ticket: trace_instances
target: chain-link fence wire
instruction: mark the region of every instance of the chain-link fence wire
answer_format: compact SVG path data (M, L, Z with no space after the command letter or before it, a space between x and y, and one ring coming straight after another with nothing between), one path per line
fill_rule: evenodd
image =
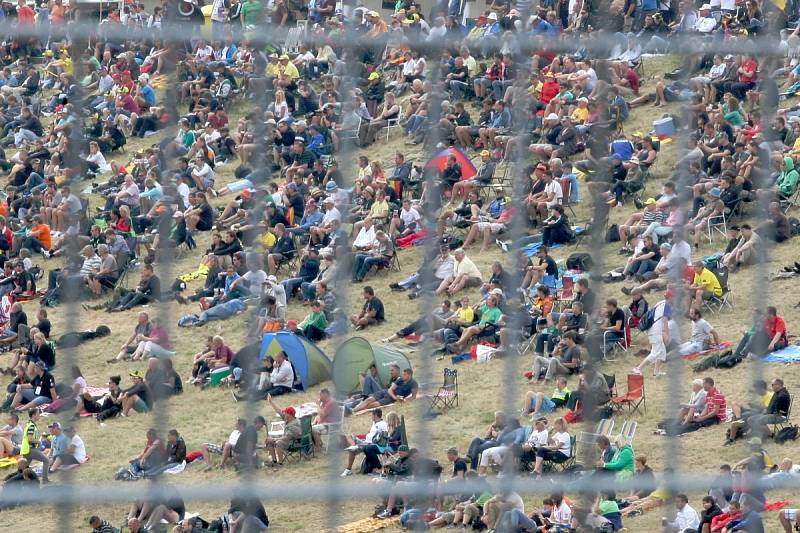
M286 485L257 479L252 469L246 469L240 481L230 484L176 484L184 498L199 501L217 500L220 494L248 495L268 500L326 500L330 526L339 524L339 503L345 499L387 496L391 488L350 480L342 481L337 474L340 465L335 454L330 453L325 480ZM127 486L112 484L89 487L74 483L69 473L65 483L35 494L7 486L0 497L5 504L57 504L60 522L70 529L70 509L76 504L123 502L155 496L165 489L160 478L147 485ZM516 140L504 163L511 178L511 200L515 213L505 235L513 241L528 233L525 165L532 160L526 152L529 134L521 117L528 117L524 98L514 98L513 121L508 135ZM579 36L555 40L538 37L530 39L517 37L516 78L522 88L530 72L530 55L545 45L555 52L569 54L583 48L603 58L620 37L600 31L587 39ZM505 314L507 333L502 387L505 413L512 415L518 403L516 375L531 354L519 353L522 327L530 320L526 308L511 304ZM685 67L697 56L699 43L705 52L744 53L756 50L767 59L776 49L776 35L767 33L749 41L722 41L707 39L671 39L671 53L686 56ZM441 43L421 47L429 61L430 74L427 78L434 90L429 93L427 125L430 130L423 148L422 161L426 161L440 150L439 127L444 96L438 86L444 75L439 58L444 48ZM78 80L85 71L83 58L90 52L93 41L152 37L150 30L120 30L106 25L98 34L96 25L80 21L67 28ZM588 247L595 263L592 286L597 290L599 303L606 300L597 276L611 265L604 265L605 231L610 209L602 198L592 197ZM339 37L345 45L346 73L338 89L345 102L362 69L358 56L370 47L377 57L384 51L381 42L366 43L348 31ZM256 152L253 160L264 167L272 162L270 132L263 119L273 89L266 86L263 97L256 93L252 108L257 119L253 121ZM666 455L676 467L664 482L675 491L706 490L707 478L681 471L681 449L676 438L665 440ZM163 34L172 50L167 65L176 63L181 52L192 50L191 41L197 38L196 28L164 22ZM357 308L361 303L346 300L354 256L349 249L337 250L337 298L341 309ZM574 482L569 487L581 495L584 510L589 508L591 494L614 486L618 491L642 487L634 481L622 483L591 477ZM553 484L516 476L509 468L500 485L525 495L551 492ZM420 423L418 433L412 436L414 445L428 456L435 430L428 419L425 401L418 401L415 407ZM356 146L344 141L336 156L344 181L339 187L351 188L356 171ZM422 384L436 381L431 355L434 343L427 335L416 361L415 376ZM668 362L668 413L677 410L683 367L679 359ZM281 43L286 35L265 26L249 32L233 31L234 37L251 40L256 49L267 43ZM764 253L759 254L753 271L754 286L763 288L758 303L769 301L765 293L769 241L765 239ZM591 360L604 360L598 318L595 314L587 334L592 341L586 345ZM63 35L42 34L40 28L21 27L4 21L0 26L8 35L53 40ZM447 199L428 198L422 206L425 227L435 234L438 224L436 207ZM159 256L158 271L162 280L173 279L172 267L175 250L164 247ZM67 315L66 330L74 330L80 313L78 294L71 294L63 308ZM153 414L155 428L162 436L169 426L169 410L165 402L156 402ZM171 73L165 97L169 109L179 109L179 80ZM673 280L678 321L686 310L687 294L678 278ZM426 316L438 303L430 292L424 292L418 300L419 317ZM598 126L591 133L596 145L608 146L612 133L610 126ZM679 168L671 176L680 194L690 184L687 169ZM425 261L419 270L421 285L428 287L435 278L430 262ZM163 325L172 330L171 308L165 300L156 311ZM76 349L63 350L64 364L59 372L81 363ZM252 399L243 405L243 415L249 423L259 411L259 404ZM516 267L517 256L509 255L512 284L518 286L524 272ZM432 195L440 194L435 175L426 173L425 189ZM596 458L593 447L581 447L581 463L593 464ZM423 254L425 258L434 257L438 248L437 239L427 239ZM78 127L73 129L71 141L79 154L85 142ZM760 108L766 124L774 114L776 101ZM684 129L674 139L681 157L687 145ZM605 61L596 62L598 79L609 81ZM464 487L438 486L437 494L463 493ZM157 225L161 243L169 241L169 225ZM599 159L597 174L606 175L611 171L607 159ZM769 176L770 157L761 158L762 176ZM753 368L753 379L759 379L764 371L757 358ZM76 120L83 122L82 106L72 106ZM305 36L310 46L322 43L314 33ZM174 154L161 154L170 169L175 160ZM759 217L766 217L768 205L758 203ZM340 332L332 343L336 346L348 335ZM592 423L585 422L582 431L592 433ZM798 487L797 481L787 481L784 487ZM412 490L417 494L428 489L421 485ZM597 101L608 100L601 88ZM255 340L249 337L242 340L242 346ZM489 58L496 49L488 46ZM67 375L59 375L61 381L67 381ZM255 313L248 320L257 322ZM682 239L680 230L674 238Z

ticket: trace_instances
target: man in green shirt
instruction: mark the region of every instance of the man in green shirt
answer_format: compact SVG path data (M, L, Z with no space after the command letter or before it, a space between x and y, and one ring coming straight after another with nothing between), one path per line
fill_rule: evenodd
M464 329L459 340L449 349L454 353L459 353L466 347L467 343L474 336L487 337L494 335L501 324L501 320L503 315L498 306L498 296L494 294L490 294L486 299L486 303L481 306L479 323Z
M244 27L257 25L261 20L261 18L263 7L260 1L256 0L248 0L242 4L241 11L241 16L242 24Z
M324 330L327 326L327 318L323 309L322 302L315 300L311 302L311 313L305 317L303 321L298 325L298 329L304 336L313 341L318 341L324 339L326 335Z

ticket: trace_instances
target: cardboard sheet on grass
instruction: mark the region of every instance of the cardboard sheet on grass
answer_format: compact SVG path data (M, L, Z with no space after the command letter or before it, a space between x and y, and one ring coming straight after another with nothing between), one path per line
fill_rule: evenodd
M377 378L383 387L388 387L390 380L390 368L394 363L402 369L411 368L408 358L402 351L383 345L371 343L362 337L351 337L345 341L338 347L333 360L333 379L338 393L349 395L359 389L359 373L367 372L368 368L374 364L377 370Z
M800 345L791 345L782 349L770 353L763 357L762 362L778 363L800 363Z

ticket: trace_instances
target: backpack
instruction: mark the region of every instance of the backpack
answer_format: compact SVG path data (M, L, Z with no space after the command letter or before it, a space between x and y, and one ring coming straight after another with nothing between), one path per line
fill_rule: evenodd
M795 217L791 217L789 218L790 230L790 235L794 236L799 235L800 235L800 219L799 219Z
M606 235L606 242L610 243L613 242L618 242L621 240L619 231L619 227L616 223L609 226Z
M645 332L652 328L656 321L655 316L655 312L658 306L658 304L651 309L648 310L640 319L637 327L640 331ZM664 312L667 312L666 308ZM661 318L658 319L663 318L663 313Z
M567 270L578 270L584 272L590 271L593 265L593 261L590 254L586 253L572 253L567 259L566 264Z
M781 429L773 436L773 440L778 444L782 444L791 440L796 440L798 437L799 429L797 425L791 425L793 426L788 426Z

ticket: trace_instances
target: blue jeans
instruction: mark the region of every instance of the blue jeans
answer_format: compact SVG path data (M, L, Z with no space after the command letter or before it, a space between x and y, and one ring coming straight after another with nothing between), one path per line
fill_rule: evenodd
M302 282L301 285L301 291L303 295L304 300L310 301L316 299L316 286L311 282Z
M577 177L574 173L570 173L566 174L562 174L561 178L567 178L570 182L570 194L569 201L572 203L576 203L580 202L580 192L579 185Z
M296 278L288 278L282 282L287 298L291 298L296 289L301 286L303 282L303 278L298 277Z
M409 119L405 127L405 132L408 134L414 133L427 121L427 117L423 115L419 115L413 114Z
M364 254L356 254L355 259L355 266L354 279L359 281L364 279L369 271L374 266L384 266L387 264L387 260L381 256L378 257Z
M538 525L522 511L518 509L512 509L502 514L497 522L496 531L506 531L513 532L521 530L532 531L538 531Z
M658 263L659 262L652 259L647 259L643 260L634 262L634 266L632 272L637 275L642 276L648 272L653 271Z
M458 101L463 100L469 88L469 84L465 82L456 80L451 80L449 83L449 87L452 93L453 99L454 101Z

